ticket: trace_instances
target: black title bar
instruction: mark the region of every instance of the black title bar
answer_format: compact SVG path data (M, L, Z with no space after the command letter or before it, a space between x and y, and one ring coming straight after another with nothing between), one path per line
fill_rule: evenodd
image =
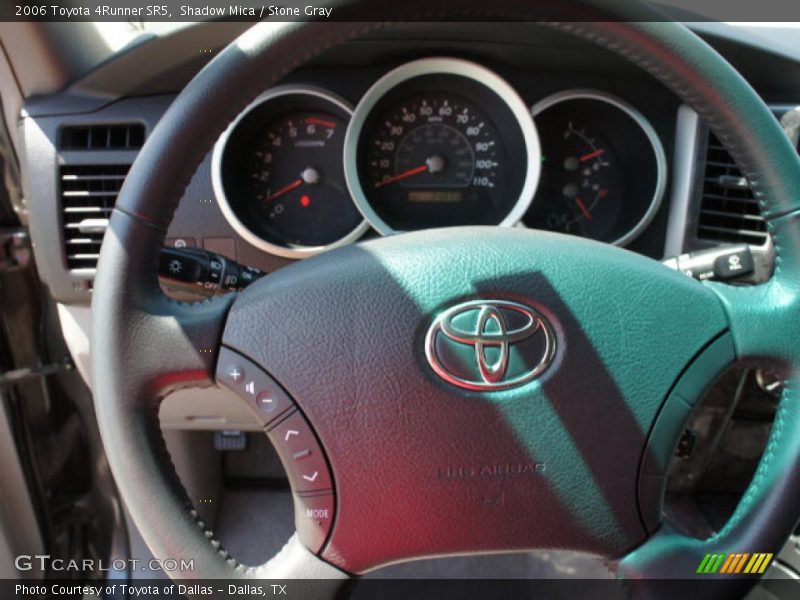
M478 3L459 0L430 0L424 12L410 12L403 2L375 0L356 10L343 9L340 3L327 0L239 0L232 2L216 2L212 0L156 0L152 2L137 0L1 0L0 5L0 21L87 22L188 22L216 20L254 22L267 20L280 21L492 21L497 22L518 20L515 16L494 10L491 0ZM792 0L661 0L649 4L663 12L663 20L747 22L769 22L777 26L800 21L800 2ZM548 10L548 3L540 0L537 4L536 20L566 20L563 8L565 0L552 0Z

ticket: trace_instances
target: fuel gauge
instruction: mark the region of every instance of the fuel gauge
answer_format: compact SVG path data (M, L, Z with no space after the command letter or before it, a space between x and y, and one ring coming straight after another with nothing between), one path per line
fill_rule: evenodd
M575 90L552 95L534 106L533 111L542 146L542 163L540 184L530 209L522 220L526 226L571 234L620 245L630 242L649 224L658 209L664 192L666 177L666 160L663 148L655 131L643 115L624 101L604 93L590 90Z
M533 216L531 226L603 240L613 228L620 210L619 194L615 192L620 187L619 174L615 168L616 158L607 141L596 136L583 125L571 119L564 123L554 119L539 129L541 138L547 145L547 154L543 154L542 176L538 196L541 200Z

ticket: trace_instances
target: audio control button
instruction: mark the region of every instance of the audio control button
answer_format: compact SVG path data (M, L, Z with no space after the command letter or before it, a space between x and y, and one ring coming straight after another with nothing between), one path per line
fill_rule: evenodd
M251 410L262 425L267 426L294 407L293 402L277 383L258 366L230 349L222 347L219 354L216 376L218 383L235 393L246 401Z
M316 495L304 496L294 495L295 526L299 539L312 553L318 553L322 548L328 536L333 522L334 512L334 497L330 492Z
M294 492L300 493L332 489L332 485L327 463L316 437L301 412L294 412L267 433L273 444L283 464Z

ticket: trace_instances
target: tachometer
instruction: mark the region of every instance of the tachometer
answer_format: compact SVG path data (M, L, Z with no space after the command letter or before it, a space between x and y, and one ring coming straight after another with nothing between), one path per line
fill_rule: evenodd
M288 257L300 257L353 241L369 227L353 204L345 182L342 160L345 133L350 117L350 108L342 99L315 88L293 86L274 89L263 95L237 119L215 148L213 175L215 188L223 213L236 231L251 243L271 253Z
M317 110L292 112L269 124L254 145L250 174L250 182L256 212L272 236L285 244L308 247L328 245L346 236L359 221L343 181L341 170L341 153L346 121L334 114Z
M348 185L359 209L376 230L385 235L402 231L454 225L514 225L525 212L535 191L539 169L539 143L533 123L520 98L499 76L480 66L459 59L435 58L421 60L401 66L380 79L366 94L355 110L345 145L345 170Z

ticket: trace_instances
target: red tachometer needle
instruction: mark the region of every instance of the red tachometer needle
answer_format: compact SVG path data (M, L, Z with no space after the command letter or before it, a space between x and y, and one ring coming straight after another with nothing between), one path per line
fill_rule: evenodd
M580 197L575 196L575 201L580 210L584 216L588 220L592 220L592 216L585 204Z
M389 184L415 175L421 173L428 171L429 169L428 164L413 168L396 175L375 183L375 188L379 188Z
M267 202L272 200L295 189L304 183L303 178L298 178L298 179L289 184L273 193L272 193L263 201Z
M307 117L304 121L308 124L314 124L321 125L328 128L332 129L336 127L336 123L332 121L325 120L317 117Z
M585 162L601 156L605 153L605 149L599 149L592 152L583 155L578 158L579 162Z

